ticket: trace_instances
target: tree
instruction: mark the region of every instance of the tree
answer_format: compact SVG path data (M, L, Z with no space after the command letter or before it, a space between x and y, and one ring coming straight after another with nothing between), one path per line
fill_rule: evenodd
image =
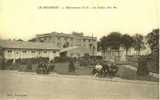
M25 40L19 39L16 41L23 41Z
M152 67L155 67L156 70L159 74L159 29L155 29L153 30L151 31L153 32L148 33L147 38L146 36L147 40L147 41L152 51L151 57L153 58L153 63L154 61L155 66Z
M101 43L99 40L97 43L97 51L101 51L102 50Z
M104 54L104 56L108 48L116 50L120 51L119 50L121 43L121 35L122 37L121 33L117 32L112 32L107 36L103 36L100 40L98 44L98 49L102 50L102 51Z
M106 45L107 39L107 37L105 36L103 36L98 43L98 50L102 50L102 51L104 54L108 46Z
M130 35L126 34L122 35L121 39L121 43L123 47L124 47L126 51L126 55L128 55L128 51L130 47L131 48L133 46L133 42L134 42L132 37Z
M158 50L159 48L159 29L154 29L152 32L148 33L147 38L146 36L147 40L147 41L152 51L153 54L154 50Z
M36 42L36 39L31 39L29 40L27 41L29 42Z
M107 37L106 42L106 46L112 48L110 49L114 49L119 50L121 43L121 35L122 37L121 33L117 32L111 32Z
M65 48L69 47L69 42L65 42L67 43L64 43L63 48Z
M108 48L119 50L121 43L121 35L122 37L121 33L117 32L112 32L107 36L103 36L100 40L98 44L98 48L102 50L103 51L104 51Z
M144 45L143 36L139 34L135 34L133 37L134 45L133 45L136 51L137 50L138 51L138 55L140 55L140 52L143 47L144 49Z

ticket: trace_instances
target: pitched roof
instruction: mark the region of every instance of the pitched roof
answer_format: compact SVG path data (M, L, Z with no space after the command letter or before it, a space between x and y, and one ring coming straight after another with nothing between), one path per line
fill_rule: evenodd
M11 40L0 40L0 47L3 48L12 48L27 49L58 49L56 50L60 49L51 43L46 43L32 42L21 41Z

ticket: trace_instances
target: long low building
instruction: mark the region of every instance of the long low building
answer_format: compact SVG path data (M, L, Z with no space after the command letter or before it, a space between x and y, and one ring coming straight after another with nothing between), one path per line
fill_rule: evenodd
M44 43L32 42L21 41L11 40L0 40L0 56L5 58L6 59L14 59L12 60L18 59L29 58L44 57L48 57L50 59L54 59L57 55L58 57L58 52L60 49L52 44L48 43Z

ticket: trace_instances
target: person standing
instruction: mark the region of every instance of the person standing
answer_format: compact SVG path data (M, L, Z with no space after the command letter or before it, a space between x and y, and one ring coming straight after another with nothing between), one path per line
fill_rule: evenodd
M75 72L75 66L72 59L71 61L70 59L69 66L69 72Z
M104 61L102 66L103 68L102 69L104 78L106 75L107 77L108 71L108 67L107 62Z
M112 63L111 68L112 66L112 75L114 78L119 69L116 65L117 64Z
M49 69L48 67L49 71L50 72L56 71L55 70L55 65L53 60L51 60L48 65Z
M100 63L97 63L95 67L95 76L102 76L102 70L103 72L102 68L103 68L101 64L100 66Z

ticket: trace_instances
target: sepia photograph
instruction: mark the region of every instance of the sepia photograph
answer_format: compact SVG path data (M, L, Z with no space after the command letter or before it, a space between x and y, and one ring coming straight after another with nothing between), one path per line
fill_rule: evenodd
M158 5L160 2L157 0L82 0L6 0L0 0L0 100L159 100L159 38L160 10Z

